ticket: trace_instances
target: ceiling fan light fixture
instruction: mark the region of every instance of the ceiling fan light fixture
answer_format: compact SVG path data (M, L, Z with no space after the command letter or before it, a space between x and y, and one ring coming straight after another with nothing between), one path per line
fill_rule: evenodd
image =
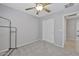
M36 11L36 15L40 15L38 14L42 11L44 11L48 13L51 11L48 9L48 5L50 5L50 3L34 3L37 4L33 7L27 8L24 10L30 10L35 9Z
M38 4L36 7L37 12L38 11L42 11L43 9L43 5L42 4Z

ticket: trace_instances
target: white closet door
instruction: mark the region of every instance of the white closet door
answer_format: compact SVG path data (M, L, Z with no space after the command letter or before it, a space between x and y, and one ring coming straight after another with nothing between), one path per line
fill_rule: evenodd
M0 51L3 50L8 49L10 46L9 47L10 43L9 45L10 40L10 36L9 32L10 34L9 28L0 27Z
M47 41L51 43L54 43L54 20L52 19L48 19L50 20L44 20L43 23L43 40Z
M3 26L1 27L0 28L0 52L1 52L9 48L10 46L10 29L7 27L2 27L4 26L8 26L9 24L9 22L7 20L0 18L0 26Z

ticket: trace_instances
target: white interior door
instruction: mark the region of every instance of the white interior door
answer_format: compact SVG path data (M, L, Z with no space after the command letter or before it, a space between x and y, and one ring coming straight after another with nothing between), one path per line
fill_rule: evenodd
M9 24L10 23L6 20L0 18L0 51L3 50L8 49L10 46L10 29L7 27L2 27L4 26L8 26Z
M54 43L54 20L52 19L48 19L50 20L44 20L43 23L43 40L47 41L51 43Z
M10 47L9 44L10 40L8 39L10 39L9 28L3 28L5 27L1 28L0 26L0 51L3 50L8 49Z

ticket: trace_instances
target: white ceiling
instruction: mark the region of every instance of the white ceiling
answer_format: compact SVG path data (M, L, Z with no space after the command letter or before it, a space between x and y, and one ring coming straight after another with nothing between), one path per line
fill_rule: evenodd
M36 14L36 10L35 9L26 11L25 9L31 7L35 6L35 4L33 3L4 3L2 4L12 8L22 11L31 15L38 17L40 17L48 15L62 10L66 8L63 6L67 3L53 3L48 6L48 8L52 11L50 13L44 12L46 11L41 11L39 15L37 16Z

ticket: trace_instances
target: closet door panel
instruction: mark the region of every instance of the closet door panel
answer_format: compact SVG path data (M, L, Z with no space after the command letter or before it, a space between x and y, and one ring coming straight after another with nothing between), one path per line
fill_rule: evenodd
M52 19L48 19L50 20L44 20L43 23L43 40L47 41L51 43L54 43L54 20Z
M0 51L3 50L7 49L11 46L9 46L10 38L10 30L9 32L10 29L9 28L1 27L0 28Z

